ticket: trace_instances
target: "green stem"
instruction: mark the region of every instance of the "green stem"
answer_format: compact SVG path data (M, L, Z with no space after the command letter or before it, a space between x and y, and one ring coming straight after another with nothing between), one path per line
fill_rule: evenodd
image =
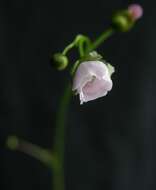
M81 58L84 56L88 49L91 45L91 43L90 39L86 36L82 35L78 35L76 39L77 39L77 45L79 49L80 57Z
M75 46L75 42L73 42L67 46L63 51L62 54L65 55L66 55L68 51L69 51Z
M83 41L80 41L79 44L79 49L80 57L83 57L84 56L84 52Z
M78 59L74 64L70 72L71 76L73 76L76 70L76 69L80 63L80 61Z
M49 167L53 167L54 166L50 164L52 163L53 164L56 162L55 159L51 153L51 152L45 149L24 140L20 139L15 136L9 136L6 142L7 147L12 150L14 151L18 151L26 154L27 155L28 155L38 160L44 164Z
M55 158L56 158L58 163L53 171L53 190L64 190L64 151L65 133L65 127L68 110L68 107L72 93L71 89L71 85L68 85L61 100L57 116L56 121L56 132L54 144L54 152Z
M55 157L57 161L53 170L53 190L64 190L64 155L65 149L64 145L65 139L65 128L67 116L68 108L70 101L72 93L71 89L71 85L68 85L61 100L56 121L56 132L54 144L54 150L53 154ZM96 41L91 44L88 38L84 37L85 36L78 35L74 42L67 46L63 52L63 54L65 54L76 44L79 49L80 57L87 55L87 54L95 49L104 42L107 38L111 36L114 32L112 28L110 28L104 32ZM72 74L74 73L75 69L79 63L79 59L78 61L76 61L72 68L71 73ZM84 47L84 43L86 43L86 48Z
M113 36L111 35L115 32L113 28L109 27L111 28L109 28L104 32L93 42L88 51L89 51L89 52L94 50L100 46L105 40L111 36Z
M79 36L78 34L72 43L71 43L63 50L62 54L65 55L73 48L76 47L78 47L80 55L80 57L84 57L83 56L86 50L84 46L85 44L87 48L90 47L91 42L89 38L86 36L79 34Z

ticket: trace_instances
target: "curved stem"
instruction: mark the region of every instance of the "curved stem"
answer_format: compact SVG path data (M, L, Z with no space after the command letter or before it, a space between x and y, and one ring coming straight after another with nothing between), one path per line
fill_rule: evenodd
M98 47L108 38L115 32L113 28L109 27L111 28L109 28L98 37L92 44L88 51L89 51L89 52L94 50Z
M80 57L83 57L84 55L84 49L83 44L84 46L83 41L80 41L79 44L79 49Z
M27 141L20 139L15 136L9 136L6 142L7 147L12 150L14 151L18 151L26 154L27 155L28 155L36 159L37 160L38 160L44 164L49 167L52 167L53 169L53 164L56 162L54 157L49 150L47 150L37 145L31 143Z
M81 59L82 58L90 47L91 46L91 42L89 38L86 36L82 35L78 35L77 39L78 38L79 38L78 43L79 51ZM86 44L86 48L85 46Z
M64 94L61 100L57 116L56 121L56 132L54 144L54 153L55 157L57 160L57 165L56 165L54 170L53 171L53 190L64 190L64 151L65 133L65 127L68 109L68 107L72 93L71 92L71 85L68 85L65 90Z
M70 72L71 76L73 76L76 70L76 69L80 63L80 61L78 59L74 64Z
M64 94L61 100L56 120L56 132L54 144L54 155L57 160L57 164L56 162L53 171L53 190L64 190L64 152L65 132L65 128L67 116L68 108L72 93L71 89L71 85L69 84L65 90ZM110 28L102 34L96 41L91 44L89 38L86 38L88 37L82 35L78 35L72 43L68 46L67 46L63 52L63 54L66 54L69 50L75 46L77 46L79 50L80 56L81 57L85 56L87 54L95 49L109 37L114 33L114 29ZM71 71L72 75L80 62L79 60L75 62ZM84 47L84 43L86 43L86 48Z
M91 43L90 39L86 36L79 34L79 36L78 34L72 43L71 43L63 50L62 54L65 55L73 48L76 47L78 47L80 55L80 57L83 57L85 53L85 51L86 51L84 46L86 43L86 48L88 49L90 47Z
M62 54L64 55L68 54L66 53L71 50L75 45L75 43L73 42L67 46L63 51Z

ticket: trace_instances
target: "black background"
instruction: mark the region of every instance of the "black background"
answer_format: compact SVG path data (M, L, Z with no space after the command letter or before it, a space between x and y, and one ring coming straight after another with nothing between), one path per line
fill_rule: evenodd
M60 96L61 96L68 76L66 72L58 72L51 67L49 60L49 53L62 50L79 32L88 35L93 39L97 37L104 29L108 27L112 13L118 9L125 8L134 1L120 0L65 0L47 0L43 1L39 0L16 0L12 1L6 0L0 2L0 112L0 138L1 142L0 155L0 190L30 190L51 189L52 177L50 171L46 167L36 160L21 153L8 151L5 147L5 140L8 135L14 134L31 142L50 149L52 145L54 134L54 127L56 112ZM156 57L155 53L156 49L156 25L155 20L156 16L155 5L155 0L142 0L136 1L144 7L144 17L138 22L136 26L131 32L123 34L117 34L108 40L99 48L99 52L105 55L105 58L115 66L116 72L113 76L114 86L112 91L106 97L87 103L82 106L79 105L78 97L74 97L71 102L67 132L66 155L65 159L66 189L77 190L132 190L144 189L152 190L156 189L156 117L156 86Z

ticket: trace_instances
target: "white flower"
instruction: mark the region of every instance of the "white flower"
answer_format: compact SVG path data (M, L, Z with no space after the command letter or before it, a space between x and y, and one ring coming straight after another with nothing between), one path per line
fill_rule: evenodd
M105 64L104 62L100 61L85 61L87 62L82 62L77 69L73 80L73 86L72 90L79 94L80 100L80 104L83 104L83 102L87 102L98 98L106 95L108 91L110 91L112 88L112 84L111 75L114 71L114 67L113 67L109 64Z

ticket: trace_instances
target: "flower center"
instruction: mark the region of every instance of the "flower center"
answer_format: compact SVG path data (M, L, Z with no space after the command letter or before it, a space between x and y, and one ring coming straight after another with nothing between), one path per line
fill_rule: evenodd
M96 80L96 76L92 76L91 80L86 83L83 88L83 92L90 93L95 93L95 84L94 84Z

